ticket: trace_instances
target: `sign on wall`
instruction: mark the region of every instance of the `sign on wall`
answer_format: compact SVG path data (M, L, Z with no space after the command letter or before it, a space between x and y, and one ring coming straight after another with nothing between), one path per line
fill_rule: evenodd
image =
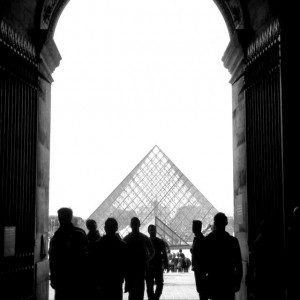
M16 227L14 226L10 226L8 227L4 227L4 257L15 256L16 235Z

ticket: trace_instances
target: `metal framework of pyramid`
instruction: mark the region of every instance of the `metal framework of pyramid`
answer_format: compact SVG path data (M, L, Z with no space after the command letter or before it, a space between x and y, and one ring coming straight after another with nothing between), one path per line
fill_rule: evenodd
M179 245L190 245L193 239L192 226L192 220L197 219L202 221L204 229L213 222L213 216L218 212L215 208L162 151L158 146L154 146L150 152L143 159L91 215L89 218L96 220L100 232L103 232L104 224L105 220L109 217L113 217L117 219L119 226L119 232L122 237L130 231L130 219L136 215L141 221L141 232L146 231L146 227L152 222L158 223L158 235L166 240L170 246Z

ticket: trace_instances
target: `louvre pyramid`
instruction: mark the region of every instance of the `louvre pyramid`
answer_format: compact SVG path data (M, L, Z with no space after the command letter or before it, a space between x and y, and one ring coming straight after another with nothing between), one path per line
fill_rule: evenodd
M215 208L162 151L158 146L154 146L150 152L143 159L89 217L96 220L100 232L103 231L105 220L109 217L115 217L119 225L119 232L122 237L130 231L129 225L131 217L136 216L141 220L141 229L149 224L152 220L157 220L176 235L178 237L187 244L191 243L193 239L192 226L192 220L197 219L202 221L204 230L213 220L213 216L218 212ZM163 239L172 235L162 236L165 235L161 231L159 234ZM167 238L169 243L175 243Z

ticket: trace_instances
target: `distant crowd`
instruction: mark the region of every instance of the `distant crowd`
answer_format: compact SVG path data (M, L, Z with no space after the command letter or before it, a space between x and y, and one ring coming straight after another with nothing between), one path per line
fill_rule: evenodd
M191 262L190 258L186 257L184 253L183 254L182 249L179 249L179 252L175 253L173 252L172 254L169 249L168 251L168 255L169 267L168 272L188 272L191 266Z

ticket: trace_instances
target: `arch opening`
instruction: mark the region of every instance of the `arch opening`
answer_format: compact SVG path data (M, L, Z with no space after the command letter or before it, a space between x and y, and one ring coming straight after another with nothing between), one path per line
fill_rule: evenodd
M107 155L110 150L113 158L124 155L117 155L116 146L107 150L108 144L121 145L138 140L138 136L144 136L150 142L144 142L139 151L119 176L102 195L102 199L118 184L146 152L157 144L171 156L170 150L184 144L184 153L177 157L183 162L187 150L195 158L197 152L201 153L200 141L195 144L181 141L182 137L197 140L195 128L203 135L212 130L211 139L207 138L202 147L207 155L212 149L218 153L224 144L223 135L219 133L224 125L215 126L224 109L227 113L227 149L231 149L231 107L229 75L222 65L221 58L229 40L225 24L213 3L209 13L214 13L213 17L207 17L203 23L196 24L201 5L195 3L197 11L195 14L192 4L187 10L186 15L190 14L190 21L177 16L184 5L178 5L164 18L169 8L165 5L164 12L158 13L154 8L147 21L143 20L143 13L132 12L130 19L137 18L125 27L126 18L117 21L118 16L108 4L98 9L102 12L102 22L97 26L93 17L84 27L80 22L77 28L67 19L57 25L58 31L54 37L63 57L61 65L54 74L52 109L52 126L58 126L52 128L52 157L55 151L54 144L55 132L61 131L63 122L72 114L75 103L81 108L80 122L71 121L66 126L64 137L59 140L60 145L64 145L64 139L69 135L75 142L72 147L76 152L78 148ZM98 152L89 144L88 150L86 145L95 140L87 129L82 129L85 123L89 123L91 128L97 128L104 136L103 141L96 141ZM220 27L209 34L216 35L205 43L203 29L205 24L217 17ZM60 26L65 26L66 33L76 39L76 44L68 41L69 49L66 45L63 30ZM206 118L202 113L210 101L215 103L207 110L211 117L207 124L201 120ZM84 80L85 74L89 74L89 84L74 95L71 90L77 90ZM202 174L200 178L218 176L219 171L215 162L209 175ZM88 54L81 53L78 46L79 37L83 38L82 45L88 45ZM201 189L197 174L186 174L195 185ZM167 135L172 135L173 147L164 148ZM54 108L59 115L60 125L55 124ZM134 134L144 121L144 131L138 135ZM61 107L65 101L70 113L66 115ZM80 9L80 17L87 16L91 13L87 8L85 12ZM69 15L76 12L76 6L69 5ZM215 56L215 60L206 58L209 49ZM193 168L191 162L188 166L178 165L184 170ZM98 105L97 109L90 111L88 105ZM222 84L221 88L215 88L218 79ZM68 76L63 75L63 68L67 68ZM223 40L221 46L217 42L221 35ZM107 122L94 123L98 119L103 119ZM88 56L92 56L93 64L89 63ZM147 22L145 29L137 28ZM204 164L204 160L196 163L200 166ZM90 93L92 100L87 99L87 93ZM67 161L68 150L63 154ZM119 134L118 130L123 130L123 137ZM113 15L110 21L108 16L109 12ZM216 154L213 159L217 160L220 155ZM154 25L159 22L161 24L154 29ZM65 93L59 95L58 88ZM222 93L216 93L217 89L222 89ZM84 172L95 172L95 170L84 170ZM228 160L232 163L231 152ZM176 157L172 156L173 160L178 163ZM105 180L102 174L100 182ZM128 126L126 137L125 125ZM222 33L216 38L218 31ZM106 123L111 127L108 131ZM113 140L120 139L117 144ZM117 165L124 159L120 158ZM165 69L159 69L161 64ZM216 73L221 73L219 79ZM212 136L219 136L215 140ZM220 203L220 210L224 210ZM80 164L79 169L85 166ZM145 37L148 29L148 37ZM154 138L155 134L160 138ZM88 28L99 28L94 30ZM189 23L184 25L184 21Z
M50 214L54 216L59 206L71 206L75 215L86 219L136 165L139 161L154 145L158 144L193 183L219 211L223 211L233 218L232 142L231 113L231 91L228 72L222 65L221 58L230 39L224 21L215 6L208 8L208 12L213 12L213 16L204 13L205 22L197 24L197 19L201 10L201 5L195 2L196 10L191 4L187 9L185 17L182 11L186 4L177 5L171 11L169 6L151 5L151 14L144 14L150 10L138 6L141 12L120 2L123 18L117 13L116 4L112 5L107 4L98 9L97 19L90 16L91 12L87 7L79 13L75 6L68 5L69 15L75 14L75 19L87 20L76 24L63 16L58 24L54 38L63 58L60 68L55 71L52 89L51 169L50 190ZM203 33L204 24L208 24L212 18L220 27L210 30L210 38ZM82 202L86 208L90 199L98 199L84 212L76 203ZM204 181L211 182L219 188L203 188ZM75 179L66 184L66 174L77 174ZM197 167L201 169L206 163L208 172L197 172ZM67 41L64 31L77 42ZM89 86L84 86L83 79L89 76ZM224 190L225 184L227 191L217 196L217 190ZM86 163L86 157L93 157L93 163ZM226 126L219 118L227 116ZM79 45L85 45L89 52L85 52ZM225 148L228 156L221 158ZM91 133L91 128L97 128L97 133ZM85 187L77 191L86 179ZM65 188L59 190L59 185L63 182ZM68 71L67 76L62 72L65 67ZM214 152L209 161L207 154ZM71 191L69 186L76 187L77 190ZM220 171L227 168L226 175ZM210 102L214 104L209 108L207 107ZM80 111L75 112L76 104ZM56 167L65 168L63 172ZM71 114L77 114L75 120ZM71 144L65 144L68 138ZM93 57L92 64L88 58ZM63 159L58 163L59 156ZM77 198L74 202L68 201ZM210 133L204 138L206 132Z

